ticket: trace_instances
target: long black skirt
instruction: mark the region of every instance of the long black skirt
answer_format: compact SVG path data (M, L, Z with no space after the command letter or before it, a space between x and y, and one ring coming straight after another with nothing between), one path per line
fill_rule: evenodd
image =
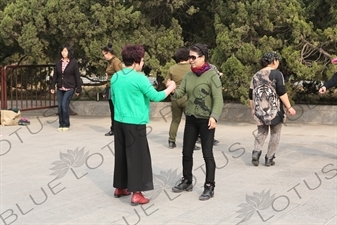
M140 125L121 123L114 120L114 126L115 132L114 136L115 156L115 165L113 183L114 188L126 188L129 192L153 190L153 178L150 152L147 139L146 125Z

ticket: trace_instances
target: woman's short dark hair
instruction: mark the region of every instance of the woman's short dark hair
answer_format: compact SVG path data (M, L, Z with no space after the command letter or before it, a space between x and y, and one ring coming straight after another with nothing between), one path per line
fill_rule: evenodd
M68 52L68 58L71 59L74 57L74 52L72 46L68 44L65 44L60 47L60 54L61 58L63 58L62 54L61 52L62 52L64 48L66 48Z
M112 45L113 44L109 43L101 49L103 50L101 51L109 52L114 55L115 55L115 53L113 49L112 50Z
M260 60L260 64L263 68L269 65L275 61L273 60L280 60L280 58L277 54L276 52L268 52L264 54Z
M141 45L126 45L123 47L122 54L122 59L125 65L126 66L130 66L134 63L140 63L142 58L144 58L145 51L143 46Z
M205 61L208 62L209 56L209 50L207 46L208 45L200 44L202 43L199 43L192 45L190 48L191 51L197 52L199 56L205 56Z
M183 47L179 49L175 52L174 60L177 62L175 63L178 63L183 61L187 61L189 57L189 49L184 47Z

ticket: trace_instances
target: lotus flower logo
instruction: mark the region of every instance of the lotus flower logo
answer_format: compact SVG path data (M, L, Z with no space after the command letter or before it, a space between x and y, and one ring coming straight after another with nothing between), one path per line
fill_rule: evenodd
M239 218L244 218L237 224L247 221L252 217L255 212L259 213L258 210L263 210L268 209L271 205L275 197L275 194L271 196L270 195L270 189L269 191L265 193L264 189L261 193L254 192L252 196L246 195L246 203L243 203L238 206L242 208L236 212L241 214L236 217Z
M64 177L68 170L74 167L79 167L83 165L85 163L88 156L89 152L84 153L84 148L80 149L79 151L77 147L74 151L71 150L67 150L67 153L64 153L60 152L60 160L54 162L51 164L55 166L49 169L55 171L50 174L51 175L56 175L56 179L60 179L60 178Z
M177 173L177 169L173 170L173 172L171 168L168 172L161 171L160 174L154 174L154 190L151 195L151 199L154 199L158 197L161 192L162 191L163 191L167 194L165 189L171 189L181 177Z

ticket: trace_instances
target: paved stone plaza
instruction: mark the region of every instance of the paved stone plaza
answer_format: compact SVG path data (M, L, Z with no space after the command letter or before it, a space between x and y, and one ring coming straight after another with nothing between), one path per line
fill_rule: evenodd
M337 224L337 125L305 125L290 123L283 127L280 147L276 153L275 166L265 168L264 159L260 158L260 166L255 167L250 163L256 126L252 123L233 123L221 121L216 129L216 138L221 142L213 148L217 164L215 197L205 202L197 200L203 189L205 170L201 151L194 151L194 188L193 192L174 193L170 190L181 177L181 156L184 121L180 125L176 149L167 149L169 123L170 119L153 119L148 125L148 138L152 156L153 173L155 189L144 194L151 199L149 204L135 207L130 205L130 196L118 198L113 197L112 177L114 165L114 150L113 137L104 137L109 127L109 117L85 116L71 116L71 129L67 132L56 132L58 125L57 117L46 113L42 117L22 114L32 122L29 126L1 127L0 206L0 225L49 225L53 224L64 225L76 224L81 225L132 225L165 224L169 225L240 224ZM264 156L268 142L264 147Z

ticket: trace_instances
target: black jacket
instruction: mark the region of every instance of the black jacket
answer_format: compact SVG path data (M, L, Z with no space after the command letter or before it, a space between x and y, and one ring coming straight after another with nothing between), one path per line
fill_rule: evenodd
M74 89L75 93L81 93L82 89L81 84L82 84L79 71L79 67L78 62L74 59L70 59L70 60L63 73L62 72L62 62L61 60L57 62L54 71L53 77L51 82L50 89L55 89L55 85L56 83L58 89L62 87Z
M331 79L325 82L324 86L328 89L337 85L337 73L335 73Z

